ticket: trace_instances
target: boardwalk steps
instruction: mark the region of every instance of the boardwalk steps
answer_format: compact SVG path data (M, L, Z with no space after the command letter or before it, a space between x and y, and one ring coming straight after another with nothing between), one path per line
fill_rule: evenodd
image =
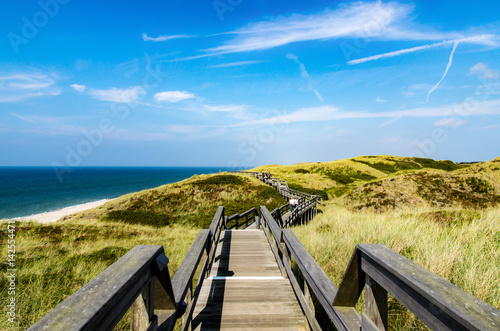
M282 329L290 330L335 328L339 330L387 330L389 326L387 300L389 293L432 329L447 330L500 330L500 311L421 267L383 245L357 245L339 287L332 282L288 226L310 220L314 216L319 197L303 194L302 208L291 213L287 204L270 212L264 206L226 217L223 207L219 207L209 228L201 230L172 280L168 268L168 260L161 246L137 246L33 325L29 330L112 330L130 307L131 313L131 330L173 330L176 323L184 330L269 330ZM285 196L298 195L291 191L283 180L263 177L259 172L252 174L271 185ZM365 310L361 315L355 308L363 289L365 293ZM330 319L318 322L315 312L320 307Z
M305 330L306 322L303 314L288 280L282 276L263 232L258 230L225 230L222 236L222 240L217 249L216 258L208 278L204 283L197 301L193 316L192 326L194 330L224 330L246 329L251 330L271 328L275 330Z

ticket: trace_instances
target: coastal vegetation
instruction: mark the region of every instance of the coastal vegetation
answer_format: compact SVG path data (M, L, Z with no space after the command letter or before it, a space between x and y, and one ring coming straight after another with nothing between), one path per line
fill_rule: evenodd
M250 171L264 171L286 180L292 189L323 196L319 214L307 225L293 227L294 232L335 284L339 285L356 243L381 243L490 304L500 309L500 164L500 158L487 162L465 164L427 159L390 156L362 156L350 159L318 163L300 163L289 166L271 165L256 168ZM276 191L250 176L223 173L198 176L176 183L123 196L100 207L67 217L53 224L17 223L18 251L16 255L18 266L18 314L23 317L18 326L23 329L32 324L137 244L163 245L170 260L169 267L172 274L176 271L200 229L208 227L218 206L225 205L227 216L264 204L270 210L286 203ZM391 326L398 330L425 329L424 325L396 301L390 297L390 312ZM6 302L5 284L1 283L1 302ZM2 226L1 240L5 242L6 234ZM117 329L126 329L127 325L124 320ZM2 245L2 254L6 257L6 245ZM363 310L362 297L358 309ZM0 324L0 329L6 329L8 325Z

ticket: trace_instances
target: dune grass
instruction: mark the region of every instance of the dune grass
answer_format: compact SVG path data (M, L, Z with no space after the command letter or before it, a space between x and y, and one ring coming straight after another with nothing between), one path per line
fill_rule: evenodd
M16 294L18 323L14 326L5 319L0 320L0 330L24 330L104 270L136 245L163 245L166 254L170 259L169 267L172 274L177 270L187 251L199 232L198 228L176 225L159 228L141 225L130 225L117 222L107 222L84 220L75 220L46 225L31 223L18 223L16 230L16 243L17 289ZM3 309L8 298L6 291L7 280L3 277L0 281L0 295ZM129 322L125 321L117 329L126 329ZM5 245L2 245L2 256L6 256Z
M293 227L294 231L311 254L338 287L340 283L356 244L361 243L369 244L374 243L383 244L409 259L500 310L500 208L476 209L462 209L458 208L438 210L425 207L411 208L401 208L382 213L373 211L354 211L346 207L330 204L323 207L323 211L309 225ZM391 328L402 330L425 329L425 325L419 321L400 304L391 298L389 303ZM363 309L360 304L357 309Z

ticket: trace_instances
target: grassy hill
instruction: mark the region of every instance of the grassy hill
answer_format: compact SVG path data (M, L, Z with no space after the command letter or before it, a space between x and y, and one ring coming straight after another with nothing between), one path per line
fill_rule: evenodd
M240 175L222 174L195 176L180 182L123 196L94 209L73 215L55 223L45 225L25 222L16 224L16 263L18 271L17 276L17 311L19 323L14 329L5 318L0 321L0 330L25 329L36 321L113 263L136 245L163 245L166 254L169 258L169 269L173 274L177 270L198 233L199 229L208 227L219 205L225 205L227 215L264 205L274 208L286 203L276 191L252 177ZM7 310L7 281L4 276L0 281L0 297L4 316ZM2 242L2 256L7 257L6 232L7 227L4 223L0 235ZM129 329L125 321L117 329Z
M495 161L470 164L457 164L450 161L436 161L431 159L390 156L362 156L355 158L330 162L314 163L301 163L288 166L280 166L276 165L257 167L254 171L268 171L275 175L288 181L291 188L322 195L339 204L348 205L352 208L360 210L370 209L379 210L385 210L405 206L425 206L450 207L459 206L473 208L480 208L500 204L500 164L498 157Z
M275 208L287 202L275 190L252 177L240 175L222 174L208 175L194 176L187 180L136 193L125 195L98 208L67 218L80 220L97 219L104 222L117 222L121 223L146 225L154 227L162 227L174 224L190 226L207 229L219 205L224 205L226 216L245 211L253 207L264 205Z

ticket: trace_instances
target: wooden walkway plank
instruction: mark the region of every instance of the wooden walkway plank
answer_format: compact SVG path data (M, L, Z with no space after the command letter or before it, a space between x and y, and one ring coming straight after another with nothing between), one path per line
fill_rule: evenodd
M221 237L216 253L216 257L208 278L204 282L194 311L192 324L193 330L305 330L307 322L303 314L288 280L282 277L276 262L265 237L262 231L250 229L246 230L226 230Z

